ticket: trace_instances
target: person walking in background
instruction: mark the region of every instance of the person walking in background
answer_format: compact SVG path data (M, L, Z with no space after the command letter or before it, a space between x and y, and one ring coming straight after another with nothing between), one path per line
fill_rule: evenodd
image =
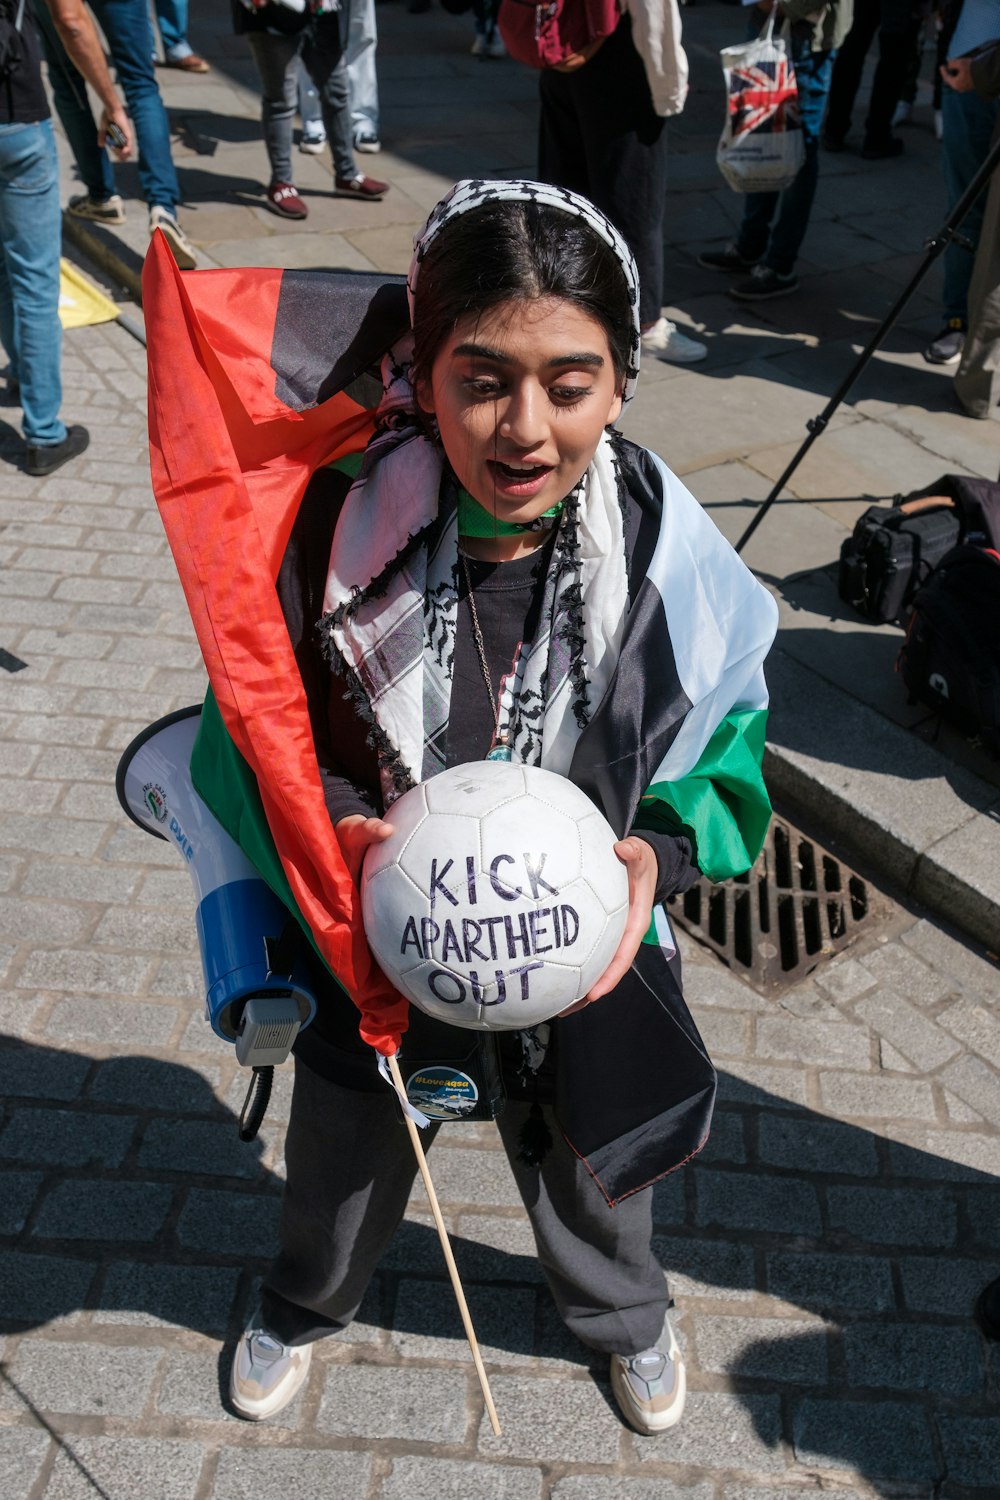
M474 0L475 34L471 49L472 55L485 59L496 59L506 56L506 50L497 26L497 22L500 0Z
M197 264L197 254L176 218L180 191L171 152L169 123L154 75L152 27L144 0L91 0L91 6L103 31L138 139L140 190L149 210L149 233L160 227L180 268L189 269ZM69 199L68 212L79 218L114 227L125 222L125 206L116 188L113 169L90 107L83 76L74 63L43 4L37 10L55 105L86 191Z
M988 154L1000 107L997 97L983 97L975 87L959 89L948 71L1000 43L1000 0L952 0L945 10L942 38L946 58L941 75L947 86L942 91L942 161L951 209L958 202ZM961 360L969 324L969 294L975 255L983 223L986 194L980 194L963 219L959 232L969 247L951 240L943 254L944 279L943 294L944 327L922 353L928 363L940 365L956 364Z
M376 68L377 26L374 0L342 0L347 16L346 59L348 76L354 149L360 153L375 154L381 150L378 82Z
M693 363L706 358L707 346L679 332L675 324L662 315L664 267L664 222L667 181L667 117L682 112L687 93L687 60L681 45L681 24L677 0L626 0L626 11L609 37L558 68L545 68L540 75L539 177L544 181L575 191L595 202L622 233L639 267L643 350L651 355L672 363Z
M195 53L187 37L188 21L188 0L155 0L155 9L157 24L164 53L163 66L194 74L203 74L209 72L209 65L202 57Z
M284 218L305 220L309 210L294 184L291 162L293 123L297 102L301 66L315 86L333 159L336 195L378 201L388 192L389 184L359 172L354 159L348 77L341 28L341 12L313 14L308 10L300 12L271 0L259 8L233 0L232 9L235 31L247 37L261 81L263 133L270 166L270 180L265 194L270 208Z
M982 419L990 417L1000 400L1000 173L1000 169L993 171L983 212L983 220L968 293L969 323L954 384L956 395L967 415ZM976 92L981 100L988 102L1000 100L1000 45L1000 41L994 48L976 59L961 57L946 63L940 70L947 89L962 93ZM1000 143L1000 116L998 112L990 149Z
M89 434L83 425L66 426L59 417L62 395L60 363L62 333L59 314L61 231L58 164L49 107L42 78L40 45L31 7L24 7L14 46L17 63L0 87L0 337L9 359L8 397L21 400L23 432L27 447L25 470L32 476L46 476L88 448ZM51 23L103 106L99 134L102 144L109 125L121 132L120 154L127 155L131 147L130 123L110 77L99 37L82 0L51 0Z
M753 302L792 293L799 287L794 268L806 232L817 185L820 130L828 96L836 50L849 31L853 20L853 0L832 0L818 9L814 0L783 0L782 11L787 20L782 33L795 69L805 159L793 183L781 193L747 193L742 222L736 240L720 250L701 252L697 264L712 270L749 273L730 285L730 295ZM751 13L750 36L756 36L763 28L776 0L760 0Z
M903 141L892 135L893 121L907 78L920 26L920 15L914 13L914 0L854 0L854 22L838 51L833 69L828 108L823 131L823 145L828 151L842 151L850 129L852 112L868 52L877 33L879 56L873 80L861 154L864 159L876 160L898 156L904 149Z

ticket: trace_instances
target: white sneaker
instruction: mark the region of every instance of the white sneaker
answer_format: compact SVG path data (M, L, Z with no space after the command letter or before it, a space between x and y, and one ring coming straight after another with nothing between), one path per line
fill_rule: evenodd
M116 226L124 224L126 220L124 201L120 195L116 193L103 200L96 199L87 192L70 197L67 204L67 211L75 217L93 222Z
M179 269L193 269L197 264L197 253L187 236L181 228L173 214L165 206L158 205L151 209L149 219L149 228L150 236L158 228L163 232Z
M301 153L317 155L322 154L325 148L327 139L325 131L321 130L302 133L299 144L299 149Z
M912 104L905 100L900 100L897 104L894 111L891 122L892 127L896 127L910 123L912 116Z
M264 1330L251 1328L243 1333L236 1348L230 1378L230 1400L235 1410L248 1420L259 1421L275 1414L289 1404L307 1378L312 1356L312 1345L288 1346Z
M487 39L484 33L477 32L470 49L471 56L482 57L487 54Z
M651 1435L674 1428L682 1419L686 1397L686 1373L678 1345L668 1315L657 1345L632 1356L612 1355L610 1363L611 1384L619 1409L630 1425L643 1435Z
M506 49L499 32L495 29L488 42L487 49L488 56L492 59L500 59L506 57Z
M708 350L706 345L681 334L670 320L662 316L654 326L641 335L641 347L643 352L651 354L663 361L687 364L698 362L706 358Z

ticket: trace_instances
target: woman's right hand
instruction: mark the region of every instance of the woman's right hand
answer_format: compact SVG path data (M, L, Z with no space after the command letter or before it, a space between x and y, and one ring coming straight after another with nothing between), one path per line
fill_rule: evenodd
M366 817L360 814L353 814L340 819L334 826L342 853L355 883L360 884L361 869L367 849L374 844L383 842L394 831L389 823L377 817Z

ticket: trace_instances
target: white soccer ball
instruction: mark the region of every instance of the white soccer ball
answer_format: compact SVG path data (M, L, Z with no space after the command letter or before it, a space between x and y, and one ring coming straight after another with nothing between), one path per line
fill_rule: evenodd
M627 870L613 852L616 834L588 797L567 779L545 770L504 762L482 761L451 768L408 791L385 814L394 835L367 851L362 874L363 921L370 946L387 978L419 1009L448 1023L477 1030L519 1029L545 1021L583 997L606 969L622 937L628 910Z

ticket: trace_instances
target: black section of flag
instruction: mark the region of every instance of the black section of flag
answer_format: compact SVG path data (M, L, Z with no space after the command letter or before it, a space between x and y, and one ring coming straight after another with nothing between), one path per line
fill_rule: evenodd
M285 271L282 278L270 358L276 376L275 395L296 411L318 403L347 388L368 370L377 368L381 355L410 327L404 279L375 272ZM382 389L373 383L372 392L359 403L368 406L376 405Z

